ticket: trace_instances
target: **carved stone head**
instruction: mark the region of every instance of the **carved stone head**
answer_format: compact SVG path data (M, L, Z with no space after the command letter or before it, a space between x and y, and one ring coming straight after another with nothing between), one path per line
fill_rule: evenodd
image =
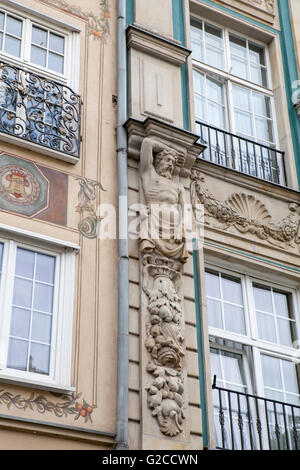
M169 179L171 179L173 173L177 158L177 153L175 150L171 149L165 149L158 153L157 153L154 159L154 166L156 171L159 175Z

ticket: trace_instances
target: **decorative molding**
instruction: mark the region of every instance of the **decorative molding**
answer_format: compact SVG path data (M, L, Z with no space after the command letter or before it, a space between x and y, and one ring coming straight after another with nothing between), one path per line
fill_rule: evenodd
M110 11L109 10L109 0L99 0L100 12L99 16L91 11L85 11L80 7L69 4L69 2L65 0L40 0L41 2L46 4L52 7L56 7L65 12L67 12L84 20L87 22L87 30L88 34L93 36L98 39L103 39L105 40L110 31L109 26Z
M216 227L223 230L233 227L243 234L250 233L255 235L261 240L267 241L275 246L283 248L291 247L300 249L300 205L293 203L288 204L290 213L279 222L274 222L272 218L264 204L252 195L244 193L235 193L225 201L223 202L213 196L204 185L204 177L197 171L193 171L191 187L191 198L195 216L197 219L197 205L203 204L205 209L206 224L210 225L209 218L213 218L222 224Z
M79 232L86 238L93 239L97 237L98 224L102 221L102 217L97 216L97 210L96 203L97 197L96 192L96 188L100 188L101 191L106 191L102 186L100 182L94 181L90 181L83 177L77 177L76 180L79 181L80 189L78 193L78 204L76 207L76 211L82 215L86 212L89 214L81 220L78 225Z
M83 394L61 395L61 401L57 403L52 402L42 395L37 395L33 392L27 399L20 394L14 395L10 392L4 390L0 390L0 404L6 405L8 409L12 406L24 411L28 409L43 414L47 412L53 413L58 418L66 417L73 415L75 421L80 418L84 418L86 422L92 422L92 418L91 416L95 407L92 407L83 399L81 404L78 400Z

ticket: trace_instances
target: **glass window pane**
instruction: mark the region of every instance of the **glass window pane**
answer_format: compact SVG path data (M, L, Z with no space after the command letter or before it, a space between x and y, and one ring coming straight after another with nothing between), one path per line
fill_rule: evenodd
M3 46L3 34L4 33L0 32L0 50L2 50Z
M262 368L263 374L264 385L268 387L275 388L283 391L283 386L281 378L280 361L279 359L269 356L265 355L261 355Z
M235 111L235 117L236 129L237 133L243 134L249 136L253 136L254 132L253 131L253 127L252 116L248 113L242 111L236 110Z
M248 65L246 61L242 59L240 59L236 57L232 57L231 62L232 69L231 72L232 74L245 79L248 79Z
M231 53L240 57L241 58L246 59L247 57L247 53L246 40L237 37L230 34L230 47Z
M205 99L199 96L195 95L195 114L196 118L202 120L206 121L207 120L206 113L206 104Z
M11 336L15 336L26 339L29 339L30 326L30 322L31 314L30 310L21 309L19 308L13 307L12 312L11 322L10 329L10 334Z
M20 38L22 35L22 21L18 19L11 16L7 15L6 26L6 32L11 34Z
M35 283L34 302L34 309L42 311L51 313L53 308L53 287L46 285L38 283Z
M270 98L260 93L255 93L254 91L253 96L254 112L260 116L264 116L269 118L271 117L270 104Z
M207 306L208 322L209 326L212 326L218 328L223 329L222 315L222 311L221 302L219 301L213 300L208 298L207 301Z
M21 370L25 371L27 368L28 346L29 342L16 339L10 338L9 343L8 353L7 366L9 368Z
M34 265L35 253L25 249L19 248L17 249L16 268L16 275L33 279L34 269Z
M233 85L233 92L234 106L246 111L250 112L251 110L251 97L250 90L247 89L236 85Z
M212 297L219 298L221 297L220 292L219 282L219 278L218 274L211 273L209 272L205 272L206 293L206 295Z
M291 322L288 320L281 319L277 317L276 322L277 320L277 324L279 339L279 344L284 345L291 347L293 342L292 338L291 327Z
M205 96L205 90L204 81L205 79L203 74L196 72L198 71L193 71L193 73L194 89L195 93L201 94L201 95Z
M250 65L251 81L259 85L266 87L267 85L267 78L266 69L260 66L257 66L253 64Z
M218 351L218 350L212 348L210 352L210 356L211 370L212 376L216 375L218 380L218 381L223 380L222 370L221 368L220 359L220 355Z
M34 312L33 315L32 328L31 335L31 339L37 341L50 344L51 340L51 336L52 316L50 315L42 314Z
M295 365L291 362L284 360L282 360L282 366L284 382L285 387L285 391L298 394L299 393L299 389L296 371Z
M224 303L224 312L225 330L241 334L245 334L246 332L245 327L244 312L243 308L234 306L230 304Z
M268 119L261 118L256 116L255 118L256 132L256 137L260 140L267 142L273 142L272 124L270 120Z
M46 30L33 26L32 29L32 43L33 43L44 48L48 47L47 46L47 38L48 34Z
M5 49L4 47L5 52L18 57L20 56L21 45L21 41L20 40L10 36L6 35L5 40Z
M208 99L209 99L223 105L224 103L223 87L222 84L216 81L209 78L207 78L207 95Z
M214 46L219 48L223 48L223 37L222 30L211 25L205 24L205 34L206 42Z
M53 33L50 33L50 36L49 49L60 54L64 54L64 38Z
M59 73L63 73L64 67L64 59L63 57L58 55L51 52L49 52L48 64L48 68L54 71Z
M3 255L3 250L4 246L3 243L0 243L0 280L1 278L2 265Z
M41 344L31 343L30 351L29 366L29 371L32 372L42 374L49 374L50 351L50 347Z
M257 310L273 313L272 298L271 290L268 288L254 286L253 290L255 302L255 306Z
M241 284L239 280L235 280L231 278L228 278L223 275L222 276L222 285L223 299L240 305L243 305L243 300Z
M207 121L211 124L217 127L225 128L225 112L224 107L214 103L215 102L208 101L207 105L208 109L208 114Z
M13 300L13 304L17 306L30 308L31 307L32 297L32 281L16 278L15 277L14 289Z
M47 53L46 55L46 50L40 48L35 46L32 46L31 49L31 61L36 64L41 66L46 67L46 59Z
M236 384L245 385L245 381L243 376L242 365L242 355L226 352L222 352L222 356L223 364L224 369L225 381L232 382Z
M265 65L265 59L264 48L261 47L257 45L250 43L249 44L249 50L250 60L256 63L261 65Z
M214 67L222 69L223 67L223 57L224 53L223 52L208 45L206 47L206 63Z
M4 15L5 17L4 13L0 12L0 30L4 31L3 30L4 26Z
M36 280L52 284L54 283L55 265L55 257L42 254L38 253L37 255L36 270L35 278Z
M275 310L276 314L284 317L289 318L290 317L289 313L288 302L288 296L285 294L278 292L273 292L275 306Z
M272 342L277 343L276 331L275 324L275 320L273 316L257 312L257 320L258 332L259 338L268 341Z
M203 43L197 43L192 41L192 54L194 59L200 61L204 61L203 47Z

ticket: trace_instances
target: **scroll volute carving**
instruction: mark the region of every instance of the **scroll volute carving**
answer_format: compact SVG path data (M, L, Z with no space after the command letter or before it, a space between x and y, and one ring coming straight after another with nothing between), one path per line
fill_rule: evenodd
M184 384L182 360L185 354L184 345L182 300L180 294L183 264L187 261L188 254L184 234L183 218L184 200L184 187L174 179L174 171L178 158L178 152L157 139L145 138L142 144L140 163L140 176L141 198L144 203L141 213L141 223L140 248L143 260L142 281L146 302L142 305L146 332L145 347L148 352L148 362L146 368L146 372L149 378L146 388L147 392L147 404L153 415L157 420L161 432L170 437L176 436L182 432L184 416Z

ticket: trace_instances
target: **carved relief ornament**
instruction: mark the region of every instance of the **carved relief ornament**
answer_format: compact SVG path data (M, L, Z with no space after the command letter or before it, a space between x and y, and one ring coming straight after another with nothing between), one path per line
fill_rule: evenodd
M223 230L233 227L243 234L248 233L254 234L260 239L282 248L291 247L296 247L300 250L300 206L295 203L289 203L289 214L278 222L274 222L272 218L264 204L252 195L241 193L235 193L225 201L223 202L213 196L204 185L204 177L194 171L191 186L191 199L195 214L197 205L203 204L205 209L205 223L210 224L209 219L216 219L219 223L217 227Z

